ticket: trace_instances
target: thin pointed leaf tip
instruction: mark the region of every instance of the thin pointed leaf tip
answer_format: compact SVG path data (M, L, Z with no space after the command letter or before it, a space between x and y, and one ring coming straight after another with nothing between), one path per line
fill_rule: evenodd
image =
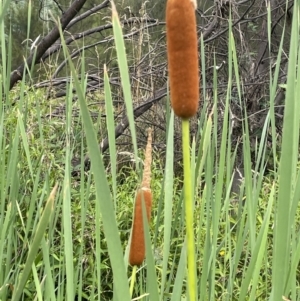
M177 116L186 119L195 115L198 109L199 95L199 68L196 24L195 7L195 1L187 0L167 0L166 19L167 43L168 64L171 100L171 101L174 112Z

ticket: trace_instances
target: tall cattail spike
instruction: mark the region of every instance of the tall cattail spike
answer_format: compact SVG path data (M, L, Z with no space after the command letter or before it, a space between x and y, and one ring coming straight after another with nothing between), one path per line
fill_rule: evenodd
M196 26L195 5L195 1L187 0L167 0L166 19L167 45L169 75L170 87L171 101L174 112L177 116L186 119L195 115L198 109L199 93L198 47L198 43Z
M151 172L152 154L152 129L150 128L148 128L148 136L146 149L145 154L144 168L142 184L141 183L141 187L149 188L150 189L151 176Z

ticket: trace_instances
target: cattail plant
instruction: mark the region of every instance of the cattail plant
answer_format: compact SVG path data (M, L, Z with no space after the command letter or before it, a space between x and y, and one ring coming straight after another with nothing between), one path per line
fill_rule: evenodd
M130 265L134 266L138 266L142 264L145 257L145 245L144 236L143 221L142 202L144 202L147 214L148 223L150 221L152 201L152 194L150 188L141 187L137 192L135 200L134 217L132 229L131 243L130 247L129 260Z
M190 0L168 0L166 12L167 39L168 61L171 101L174 112L177 116L185 119L194 116L196 113L198 108L199 92L199 81L197 40L195 10L195 4Z
M196 2L191 0L168 0L166 12L167 46L169 76L171 103L175 114L182 119L182 137L183 153L184 175L184 191L186 222L187 239L188 283L189 300L196 301L196 278L194 237L193 224L193 204L189 144L189 119L197 113L199 97L199 71L196 23L195 10L196 6Z
M132 292L136 269L136 267L142 264L145 257L145 242L144 238L143 215L143 202L144 202L146 210L148 222L150 222L152 201L152 194L150 186L151 178L151 172L152 150L152 130L148 128L148 137L145 155L143 178L141 186L138 190L135 198L134 215L132 226L131 241L130 245L129 258L129 262L131 266L134 266L131 289L131 294Z

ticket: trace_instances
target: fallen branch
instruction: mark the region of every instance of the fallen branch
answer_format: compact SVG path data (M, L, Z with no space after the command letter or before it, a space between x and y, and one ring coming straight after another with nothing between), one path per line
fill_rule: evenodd
M37 46L35 50L31 52L30 56L26 60L26 62L22 63L17 69L11 72L10 79L10 85L9 89L11 90L15 84L23 78L24 72L26 72L25 66L28 66L29 71L33 65L40 61L40 60L49 47L57 40L60 36L58 25L56 25L48 35L42 39L40 43ZM70 22L80 10L83 6L87 0L78 0L73 2L69 9L65 12L60 20L62 30L64 30Z

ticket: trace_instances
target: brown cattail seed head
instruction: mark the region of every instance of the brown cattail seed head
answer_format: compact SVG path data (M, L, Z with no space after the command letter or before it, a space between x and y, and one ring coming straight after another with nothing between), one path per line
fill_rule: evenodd
M171 101L173 109L176 115L182 118L189 118L195 115L198 109L199 93L199 72L198 68L199 64L198 59L196 22L195 9L195 3L190 0L167 0L166 19L167 41L168 64L170 87Z
M152 152L152 130L150 127L148 130L148 137L146 149L145 154L144 168L142 184L141 187L150 188L151 176L151 170Z
M152 194L150 189L146 188L142 188L138 190L135 201L134 218L132 228L132 232L130 249L129 256L129 262L131 266L137 265L137 266L141 265L145 257L145 245L144 234L143 219L142 202L144 201L147 214L148 223L150 220L151 214L152 198Z

